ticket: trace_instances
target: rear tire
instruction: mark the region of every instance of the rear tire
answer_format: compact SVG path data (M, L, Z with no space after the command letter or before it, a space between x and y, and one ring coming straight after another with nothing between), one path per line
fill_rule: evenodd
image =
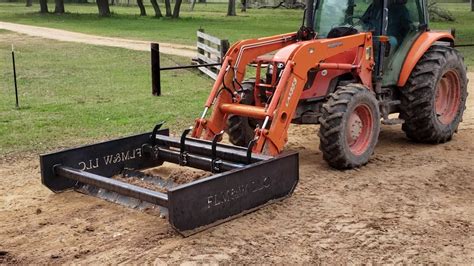
M323 153L323 157L329 165L337 169L348 169L358 167L366 164L373 153L377 142L380 129L380 113L377 101L373 93L369 91L366 87L360 84L351 84L344 86L339 86L336 91L330 97L327 103L323 104L320 129L319 133L320 141L320 149Z
M406 121L402 126L402 130L406 133L407 137L415 141L427 143L443 143L450 140L457 129L461 121L465 106L467 95L467 85L466 68L463 62L462 56L454 49L450 47L440 46L432 46L423 56L419 61L413 70L405 87L401 89L402 99L400 117Z
M239 146L247 147L250 141L256 136L254 131L258 122L258 121L252 118L235 115L232 114L228 116L226 130L225 130L229 137L229 141L233 144ZM254 82L244 82L242 85L241 99L240 104L253 105L255 104L254 95Z

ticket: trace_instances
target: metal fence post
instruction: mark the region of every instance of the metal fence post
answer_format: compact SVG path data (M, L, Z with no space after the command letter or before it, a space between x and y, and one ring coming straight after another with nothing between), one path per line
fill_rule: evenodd
M15 95L16 101L16 105L15 105L18 110L19 107L19 101L18 97L17 80L16 71L15 56L14 47L12 43L12 61L13 67L14 83Z
M157 43L151 43L151 66L152 86L152 94L155 96L160 96L161 94L161 88L160 63L160 59L159 44Z

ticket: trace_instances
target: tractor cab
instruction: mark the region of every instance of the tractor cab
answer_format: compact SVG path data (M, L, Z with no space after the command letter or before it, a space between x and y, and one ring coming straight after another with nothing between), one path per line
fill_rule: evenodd
M383 54L375 56L376 62L383 62L385 71L383 80L384 86L396 85L396 81L404 60L414 41L427 29L428 19L425 6L425 0L348 0L344 1L334 0L319 0L314 3L313 24L314 30L318 39L340 37L368 31L372 32L374 36L388 36L388 44ZM375 52L378 48L379 38L374 39ZM384 56L384 60L380 60L380 56Z

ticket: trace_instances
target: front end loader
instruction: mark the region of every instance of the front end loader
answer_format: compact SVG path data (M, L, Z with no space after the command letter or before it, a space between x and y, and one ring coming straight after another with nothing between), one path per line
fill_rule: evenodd
M391 125L400 124L408 137L416 142L441 143L451 140L462 118L467 95L466 69L461 55L454 48L454 36L448 32L434 32L429 29L426 0L308 0L304 24L297 32L237 42L228 50L202 113L191 129L185 130L179 139L168 137L168 131L157 126L152 132L41 156L42 183L55 192L73 189L140 209L159 205L174 228L186 235L284 198L292 193L298 181L298 153L284 151L290 124L319 124L320 150L330 166L339 169L360 167L367 163L374 151L382 124ZM184 184L175 184L159 176L149 176L138 170L159 166L165 162L205 170L213 175ZM116 178L116 174L160 185L164 189L159 191L137 186ZM231 145L220 144L224 133L228 134Z

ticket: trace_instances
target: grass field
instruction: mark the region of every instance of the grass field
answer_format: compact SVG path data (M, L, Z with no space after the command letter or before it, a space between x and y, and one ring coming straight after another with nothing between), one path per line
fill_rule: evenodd
M163 120L176 132L192 124L192 120L198 117L212 81L191 71L167 72L163 77L164 96L159 98L150 96L149 53L51 41L27 37L0 30L0 154L27 151L39 151L60 146L66 146L150 130L156 122ZM183 6L182 19L176 20L137 16L138 9L134 7L112 7L114 14L111 18L98 18L95 5L66 5L67 15L41 15L37 13L38 5L28 9L21 3L0 3L0 20L58 28L93 34L189 44L195 43L195 30L201 27L211 34L234 41L243 38L257 37L292 31L299 27L302 10L250 10L247 14L234 17L225 17L226 5L218 4L198 5L195 12L189 12L187 5ZM468 11L468 4L442 4L455 14L457 21L453 23L432 23L433 29L448 29L453 27L457 29L459 43L474 43L474 14ZM10 53L10 43L16 44L21 109L15 111ZM474 47L461 49L469 66L474 66ZM163 65L171 65L175 61L186 63L186 59L175 57L163 58Z
M246 13L240 13L235 17L225 17L227 4L197 4L194 12L190 12L187 4L183 5L181 14L182 18L178 20L166 18L156 19L151 16L141 17L137 15L139 11L137 7L112 6L113 17L107 18L101 18L97 16L97 7L92 4L82 5L66 4L67 14L61 15L50 14L42 15L37 12L39 8L37 4L29 8L25 7L23 3L0 3L0 20L69 30L98 35L177 43L193 45L196 39L195 35L196 29L203 28L207 32L222 39L229 39L231 43L242 39L259 37L294 31L298 29L302 16L302 10L270 9L251 9ZM431 29L445 29L457 28L457 43L474 43L474 13L469 11L469 3L439 3L440 6L451 11L458 20L454 22L431 22ZM460 49L466 57L468 65L474 65L474 47ZM152 6L147 6L148 13L152 14Z
M165 73L162 78L163 96L155 97L151 95L148 53L122 49L58 42L23 36L0 30L0 154L29 151L41 151L60 146L68 146L135 133L150 131L157 122L168 121L167 125L176 133L191 125L193 120L200 115L201 110L211 84L210 79L186 70ZM10 53L10 40L15 41L21 109L14 109L14 95ZM183 63L186 59L165 57L161 59L163 65L171 65L177 61Z
M226 4L197 4L194 12L189 12L189 5L183 4L181 12L181 19L177 20L166 18L156 19L151 16L141 17L137 15L139 11L137 7L130 7L114 6L110 8L114 14L109 18L98 18L97 13L97 8L94 4L80 5L66 4L66 10L69 14L59 15L52 14L42 15L38 13L38 4L31 8L24 7L23 3L0 3L0 20L33 25L44 26L107 36L121 37L189 44L193 45L196 41L196 29L203 28L206 32L224 39L228 39L232 42L243 39L296 31L301 23L302 10L279 10L275 12L267 9L253 10L235 17L226 17ZM150 15L154 12L151 6L146 6Z
M474 44L474 12L470 11L470 3L439 3L440 7L443 7L451 11L456 18L456 22L431 22L431 29L439 29L444 30L454 28L456 29L456 42L459 44ZM474 65L474 47L461 47L457 49L459 49L465 57L467 65L471 67L471 72Z

